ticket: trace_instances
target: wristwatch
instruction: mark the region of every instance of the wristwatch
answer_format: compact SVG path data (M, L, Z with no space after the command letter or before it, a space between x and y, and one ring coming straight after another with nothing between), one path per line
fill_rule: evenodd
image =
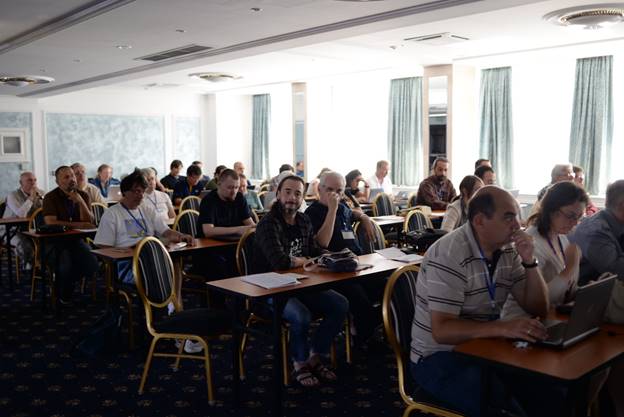
M526 269L534 268L538 266L539 263L537 258L534 257L532 262L530 263L521 262L521 265Z

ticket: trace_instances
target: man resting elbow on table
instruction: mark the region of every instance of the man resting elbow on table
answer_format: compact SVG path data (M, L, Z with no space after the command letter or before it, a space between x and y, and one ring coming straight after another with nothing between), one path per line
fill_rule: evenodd
M436 242L426 253L418 278L416 304L411 346L411 368L413 377L422 388L441 402L456 410L471 416L480 415L487 405L481 404L481 369L478 364L452 351L455 345L477 338L500 337L534 342L546 337L546 331L538 318L546 316L549 308L547 287L537 266L532 237L520 230L518 204L510 194L497 186L487 186L480 189L469 202L467 223ZM532 417L552 412L542 401L545 395L556 396L533 382L524 387L518 382L524 379L514 376L512 383L503 378L509 392L521 405L514 401L492 406L523 414L523 408ZM522 308L536 318L523 317L507 321L500 321L500 313L509 293L513 295ZM501 381L493 381L491 399L503 402L506 397Z

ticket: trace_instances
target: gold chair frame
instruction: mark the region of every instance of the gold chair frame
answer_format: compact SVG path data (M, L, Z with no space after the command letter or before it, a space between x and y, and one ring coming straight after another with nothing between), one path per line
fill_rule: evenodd
M179 210L180 212L188 210L193 210L197 211L197 210L189 208L184 207L189 202L187 201L192 201L197 200L198 208L201 203L201 199L200 197L191 195L186 197L182 199L179 206Z

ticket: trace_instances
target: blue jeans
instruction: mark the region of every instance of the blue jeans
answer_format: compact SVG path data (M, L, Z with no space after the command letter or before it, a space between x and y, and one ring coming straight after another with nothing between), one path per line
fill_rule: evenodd
M303 362L307 360L310 352L328 356L333 338L340 332L350 305L345 297L333 290L327 290L302 295L288 299L282 317L290 324L290 343L289 347L292 358L297 362ZM313 338L310 350L308 340L308 333L310 325L314 318L319 316L323 318Z

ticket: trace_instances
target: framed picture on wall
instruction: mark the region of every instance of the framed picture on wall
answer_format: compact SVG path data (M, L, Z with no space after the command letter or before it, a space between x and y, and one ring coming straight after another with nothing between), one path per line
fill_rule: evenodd
M27 160L26 145L27 129L0 129L0 162L21 162Z

